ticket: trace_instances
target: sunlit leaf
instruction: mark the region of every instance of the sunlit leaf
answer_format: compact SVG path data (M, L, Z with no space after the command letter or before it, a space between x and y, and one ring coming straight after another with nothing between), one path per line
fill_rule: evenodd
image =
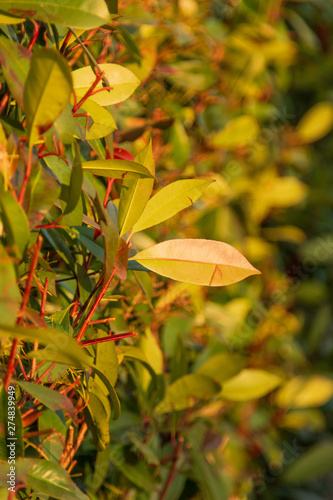
M329 133L333 127L333 104L329 102L320 102L315 105L306 112L299 122L296 128L297 133L302 143L306 144L314 142L320 139Z
M243 369L245 364L245 359L239 355L223 352L210 357L210 358L199 367L196 373L209 377L221 384L227 380L233 377Z
M215 146L224 148L230 150L252 143L257 137L259 130L259 126L255 118L251 116L245 115L234 119L227 124L224 129L212 136L211 143Z
M1 245L0 246L0 312L1 322L3 326L9 325L10 326L14 326L21 299L21 294L17 284L17 279L15 269L12 260Z
M109 106L123 101L131 96L140 83L137 77L128 69L118 64L99 64L100 69L105 72L105 76L108 80L112 89L99 92L94 95L90 96L91 100L102 106ZM96 76L90 66L88 66L75 70L72 74L74 87L78 100L83 97L95 80ZM103 82L99 82L95 89L103 89Z
M154 176L150 173L148 169L143 166L131 161L123 160L118 160L115 159L111 160L94 160L82 163L83 171L89 173L101 176L119 179L137 179L142 177L147 178L153 178Z
M24 87L29 71L30 61L32 54L28 49L4 36L0 36L0 61L2 70L11 93L21 108L23 110L23 99Z
M59 24L67 27L87 29L97 27L108 22L110 15L104 0L97 0L93 2L86 0L72 0L69 4L68 0L57 0L56 4L51 0L46 0L42 3L35 0L26 0L12 1L0 0L0 10L4 13L22 18L30 18L48 23Z
M213 181L205 179L188 179L184 180L180 180L168 185L162 189L150 199L140 217L134 225L131 232L138 232L157 224L171 217L185 208L190 206L201 196L204 191Z
M9 247L11 253L20 259L22 259L25 251L29 242L30 235L28 221L25 213L21 206L11 192L6 192L0 196L0 204L2 215L2 220L6 237L6 242Z
M72 89L72 82L70 69L64 57L56 51L52 49L41 49L35 52L31 59L30 68L24 89L24 110L26 115L30 138L30 145L34 145L43 129L49 128L69 102Z
M292 408L305 408L321 406L330 400L333 395L333 380L319 375L315 375L311 377L305 378L300 376L292 379L282 386L276 394L275 397L275 401L278 406L285 408L291 407Z
M202 285L217 286L232 284L254 274L260 274L260 272L251 265L240 252L229 245L225 243L208 240L192 239L187 239L183 240L169 240L142 251L129 260L135 260L149 269L162 275L179 281Z
M190 374L182 377L177 380L167 388L166 392L163 399L155 409L156 413L159 414L186 409L194 405L199 400L203 400L213 396L219 391L220 386L210 378L199 374Z
M282 378L272 373L263 370L250 368L242 370L239 374L225 382L222 389L221 394L223 398L234 401L245 401L259 398L267 394L273 390L283 382Z

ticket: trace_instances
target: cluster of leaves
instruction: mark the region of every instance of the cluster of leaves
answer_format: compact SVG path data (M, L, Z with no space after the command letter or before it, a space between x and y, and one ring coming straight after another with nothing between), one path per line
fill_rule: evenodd
M329 68L325 53L331 42L315 7L266 5L255 0L233 3L186 0L139 3L123 0L118 18L116 1L35 1L1 3L0 60L3 74L1 90L0 169L0 329L2 364L0 475L4 487L0 494L7 498L8 387L16 385L16 498L183 500L271 497L307 498L298 485L324 474L332 465L332 441L326 441L325 417L331 416L329 402L333 393L330 366L332 347L328 341L321 347L330 319L327 265L332 257L331 236L322 220L328 210L321 201L331 174L326 167L324 183L312 168L322 162L315 144L333 128L329 87L310 92L322 66ZM326 485L314 483L312 498L320 498ZM263 271L262 277L236 283L258 272L247 259ZM177 280L174 284L148 271ZM305 59L309 68L306 81L303 69ZM333 17L327 6L326 23ZM303 324L312 326L302 336ZM311 215L313 228L306 227Z

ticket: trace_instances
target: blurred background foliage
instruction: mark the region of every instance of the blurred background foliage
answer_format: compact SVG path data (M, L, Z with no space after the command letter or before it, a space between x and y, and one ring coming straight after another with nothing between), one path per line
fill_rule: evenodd
M118 309L118 329L124 331L126 319L143 332L139 344L157 374L164 374L168 384L189 373L207 375L223 384L222 392L200 405L190 405L183 386L174 386L169 395L179 411L169 415L167 397L157 416L152 414L159 377L152 383L150 373L137 363L119 376L123 413L120 421L111 423L112 450L111 459L116 466L107 478L114 485L105 498L163 498L147 491L154 480L155 452L163 454L161 474L167 478L171 471L166 456L173 451L172 440L186 439L177 457L176 474L164 497L168 500L203 499L262 499L315 500L331 498L333 457L332 300L333 219L332 200L333 56L333 3L322 0L304 1L262 0L167 0L139 2L121 1L118 39L108 50L114 60L131 69L143 82L133 97L113 111L120 131L115 135L119 146L136 155L152 136L159 187L181 178L204 176L217 180L194 206L154 229L133 237L138 250L172 237L217 239L235 245L263 274L228 287L211 289L177 283L163 284L156 276L142 283L147 297L135 296L124 318Z

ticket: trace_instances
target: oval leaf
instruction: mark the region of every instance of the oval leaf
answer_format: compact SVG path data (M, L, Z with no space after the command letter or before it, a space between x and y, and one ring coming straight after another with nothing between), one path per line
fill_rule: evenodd
M270 392L282 383L283 379L276 375L263 370L250 368L242 370L239 374L224 383L221 395L226 399L233 401L245 401L262 397Z
M24 90L24 110L26 115L30 138L30 145L34 145L43 129L49 128L69 102L72 90L72 84L70 68L64 57L55 50L51 49L41 49L32 56L30 68Z
M194 203L202 194L208 185L215 181L204 179L187 179L177 181L163 188L149 200L142 214L133 227L132 232L136 232L141 231L168 219L180 211Z
M219 385L215 383L212 379L203 375L195 374L190 374L182 377L177 380L167 388L165 395L163 399L156 408L157 415L159 414L181 410L188 408L194 405L198 399L206 399L216 394L219 389Z
M250 276L261 272L254 268L240 252L231 246L225 243L210 240L194 239L186 239L184 240L171 240L161 243L142 251L130 259L138 262L147 268L162 275L179 281L201 285L216 286L230 285Z
M305 114L301 119L297 126L296 130L300 139L303 144L311 143L320 139L329 133L333 127L333 107L332 103L326 102L320 102L315 105L309 110Z
M106 90L90 96L90 100L91 100L102 106L109 106L123 101L130 97L140 83L140 80L128 69L117 64L105 63L107 64L100 64L99 67L104 73L111 86L111 90ZM78 101L83 97L94 82L96 78L96 76L90 66L89 66L73 71L72 75L74 87ZM96 90L104 88L102 80L96 87Z

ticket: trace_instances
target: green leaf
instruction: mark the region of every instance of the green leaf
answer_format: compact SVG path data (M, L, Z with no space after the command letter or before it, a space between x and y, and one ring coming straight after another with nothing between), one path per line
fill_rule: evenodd
M245 364L245 359L240 355L223 352L210 357L210 358L199 367L196 373L209 377L221 384L227 380L233 377L243 369Z
M143 177L146 178L152 178L154 177L147 168L132 161L122 160L112 159L114 160L96 160L85 162L82 164L84 172L111 178L120 179L135 179Z
M0 36L0 61L2 70L10 91L12 95L17 102L21 109L23 109L23 101L24 87L29 71L30 61L32 54L28 49L4 36Z
M155 485L152 479L151 471L149 469L142 461L137 463L134 465L130 464L126 459L125 452L123 445L118 445L110 449L110 459L114 464L124 475L128 479L133 483L141 488L145 491L151 492L155 489Z
M299 456L287 469L282 477L282 481L292 484L303 484L321 477L326 474L330 473L332 471L333 463L333 441L329 440L330 441L321 442L314 445ZM294 451L299 455L300 451Z
M126 360L127 359L133 361L139 361L145 366L152 376L156 375L155 374L154 370L148 360L144 352L139 347L131 346L119 346L118 349L124 356Z
M78 148L76 148L76 152L75 154L71 172L68 193L67 203L63 213L68 214L72 212L76 207L81 197L83 178L83 174L81 161L79 153Z
M109 106L123 101L130 97L140 83L137 77L128 69L118 64L113 64L107 63L99 65L100 69L105 72L105 76L108 80L112 89L99 92L94 95L90 96L91 100L102 106ZM85 67L75 70L72 74L74 87L78 101L83 97L94 82L97 77L89 65ZM96 87L96 90L103 88L103 83L101 80Z
M156 454L149 445L144 443L137 435L132 432L127 432L127 436L137 450L143 455L147 462L149 464L158 466L160 462Z
M45 216L49 211L53 204L59 197L61 191L61 187L58 181L47 168L38 163L35 167L29 180L24 200L24 207L26 211L30 226L30 230L34 228L42 222Z
M36 493L44 494L56 499L63 500L88 500L88 497L81 491L77 487L66 470L58 464L50 461L33 459L26 459L29 460L33 460L33 465L28 474L27 481L27 485Z
M29 382L18 380L17 382L20 387L42 403L44 405L51 410L56 411L61 409L65 409L67 411L75 425L78 425L78 419L74 405L68 397L62 394L57 391L45 386L31 382Z
M70 67L64 57L54 49L41 49L34 53L31 59L30 68L24 89L24 110L26 115L29 134L30 147L36 143L42 130L49 128L64 109L69 102L72 90L72 83Z
M219 391L220 387L211 378L198 374L190 374L182 377L177 380L167 388L166 392L162 401L158 405L155 410L157 414L159 414L181 410L191 407L199 400L203 400L213 396Z
M55 329L37 328L26 328L17 326L15 327L0 325L0 335L9 338L17 338L32 343L36 341L43 345L47 345L47 348L40 350L30 352L28 357L35 357L41 359L49 360L84 369L91 365L91 357L70 337L64 333Z
M58 463L61 457L63 451L66 438L66 425L62 413L46 409L38 419L38 431L44 431L48 429L54 429L54 431L48 435L41 435L40 439L43 451L51 461Z
M229 245L225 243L210 240L192 239L186 239L182 240L170 240L156 245L140 252L130 259L138 262L149 269L162 275L179 281L201 285L218 286L228 285L234 283L254 274L260 274L260 272L251 265L240 252Z
M71 0L71 3L66 0L46 0L41 3L34 0L26 0L12 1L0 0L0 11L13 16L18 16L22 18L31 18L35 20L73 28L89 29L94 28L109 22L110 17L106 4L104 0L95 0L92 2L89 0Z
M150 199L140 217L133 226L132 233L146 229L168 219L180 211L190 206L201 196L204 191L213 181L205 179L190 179L186 180L180 180L168 185L162 189Z
M116 384L118 376L118 360L115 346L113 341L96 344L96 366L107 378L113 386ZM100 332L98 337L105 337L105 332Z
M25 213L21 206L11 192L6 192L0 196L0 205L2 212L2 220L6 238L6 243L8 246L11 253L20 259L22 259L29 242L30 236L28 221Z
M20 457L24 455L24 449L22 427L22 422L21 413L16 404L12 405L12 401L8 399L7 391L2 387L0 391L0 460L7 460L9 457L9 450L8 445L14 442L10 439L15 436L15 456ZM13 430L15 434L12 434Z
M118 212L118 225L120 236L121 236L131 229L140 217L146 206L152 191L154 183L154 179L146 179L130 180L126 179L122 182ZM152 152L152 142L150 140L145 147L134 159L135 162L146 167L153 176L155 175L155 163Z
M85 416L89 411L89 418L87 420L88 426L93 435L95 444L98 450L103 450L110 441L109 423L111 412L109 401L98 383L92 378L90 378L88 386L89 392L89 400Z
M283 382L282 378L272 373L259 369L254 369L250 368L242 370L239 374L225 382L221 392L221 396L226 399L233 401L245 401L262 397L272 391Z
M12 260L0 244L0 315L2 324L7 325L14 326L21 301L21 295L17 283L17 279L15 269Z

